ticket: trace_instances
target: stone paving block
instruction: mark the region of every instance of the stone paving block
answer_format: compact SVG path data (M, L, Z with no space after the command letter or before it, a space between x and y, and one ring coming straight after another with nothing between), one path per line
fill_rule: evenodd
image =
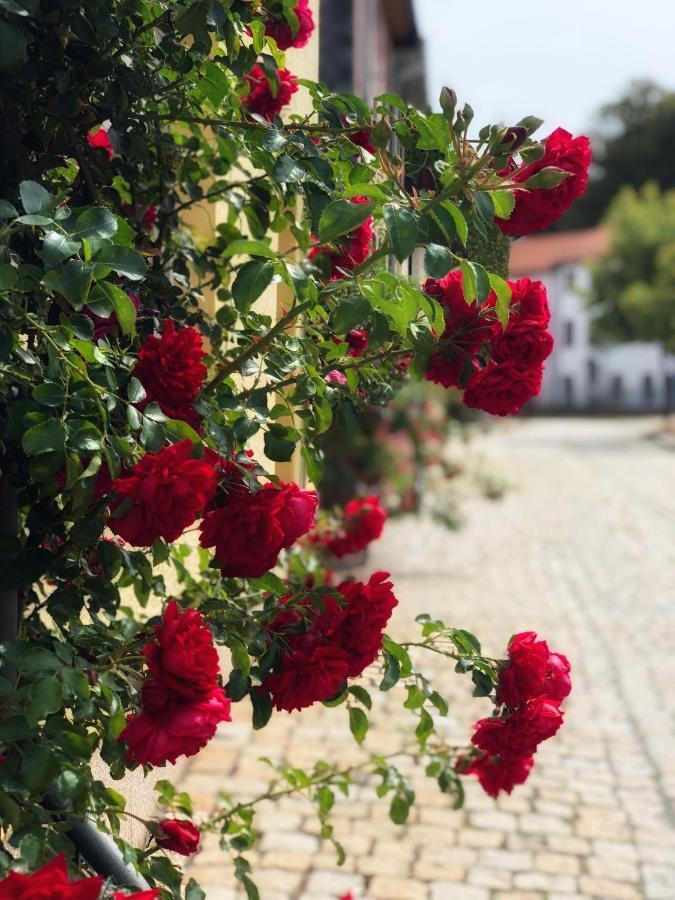
M481 866L479 866L469 871L468 880L469 884L492 889L508 889L512 887L513 883L513 877L511 873L503 869L491 869Z
M576 857L568 854L544 853L538 853L535 857L534 868L539 872L551 874L566 875L577 875L580 870L580 862Z
M481 830L473 828L464 828L459 832L458 843L463 846L479 848L495 848L500 846L504 843L505 837L503 833L496 831Z
M479 855L478 866L496 869L502 869L513 872L524 871L528 871L532 868L534 857L532 853L524 852L515 852L503 849L495 850L482 850Z
M600 857L590 856L586 862L589 872L592 876L628 882L637 882L640 878L638 867L635 863L625 859L620 859L613 857Z
M572 828L570 824L560 819L553 816L547 816L535 814L524 814L520 816L520 830L525 833L542 834L572 835Z
M544 892L553 890L558 891L574 891L578 888L576 878L565 875L558 875L546 874L538 872L531 872L518 874L514 875L514 884L516 888L527 890L542 891Z
M373 879L369 886L370 893L378 900L427 900L428 896L428 891L426 886L417 881L402 879L398 879L379 876Z
M429 889L431 889L430 900L467 900L490 900L490 893L487 889L465 885L459 885L445 881L432 882Z
M671 898L675 897L675 866L659 866L650 864L641 866L641 870L646 892L650 898Z

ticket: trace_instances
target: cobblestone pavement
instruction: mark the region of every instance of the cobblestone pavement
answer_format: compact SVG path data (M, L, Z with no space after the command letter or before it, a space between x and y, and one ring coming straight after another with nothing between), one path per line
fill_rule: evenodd
M512 632L534 628L573 661L574 688L563 729L539 751L530 781L495 803L470 779L465 809L456 812L422 771L410 769L418 798L407 827L389 823L386 802L376 800L371 785L359 785L351 799L337 802L333 822L347 852L347 864L338 868L331 847L320 842L312 807L304 800L286 798L261 810L259 852L250 856L263 900L332 900L349 890L357 900L572 900L576 898L675 898L675 503L675 455L650 438L657 420L539 420L500 426L481 445L481 450L513 487L500 503L474 498L466 506L466 526L455 534L432 522L410 519L390 522L367 567L391 571L400 601L390 632L400 639L414 637L413 617L422 610L478 634L487 652L499 656ZM265 790L269 770L256 759L264 755L310 765L317 757L348 764L360 756L346 728L344 708L278 715L262 733L252 733L244 710L194 762L183 784L207 811L218 788L248 799ZM432 658L418 661L452 701L449 718L438 720L443 733L465 742L472 721L488 710L487 701L469 698L469 684ZM394 691L378 697L366 749L391 753L412 720ZM207 890L207 900L239 899L229 862L208 839L189 870Z

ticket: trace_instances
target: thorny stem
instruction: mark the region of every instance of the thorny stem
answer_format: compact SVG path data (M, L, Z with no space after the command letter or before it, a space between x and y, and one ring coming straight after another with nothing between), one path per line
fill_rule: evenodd
M264 127L258 121L238 120L231 120L208 117L193 116L185 114L160 114L156 117L161 120L211 126L236 128L240 127L249 128L257 128ZM317 132L337 135L355 133L363 130L369 126L363 124L341 128L336 128L314 124L308 124L304 121L299 123L285 123L283 127L285 131L300 131Z

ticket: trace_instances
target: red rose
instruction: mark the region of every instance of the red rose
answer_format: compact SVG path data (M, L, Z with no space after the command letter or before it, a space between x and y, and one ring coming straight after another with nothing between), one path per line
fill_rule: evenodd
M525 319L538 321L542 327L547 327L551 319L546 289L542 281L533 281L527 277L514 282L509 280L508 284L511 288L512 294L510 305L510 314Z
M113 895L113 900L159 900L160 896L160 892L159 889L150 889L150 890L128 894L121 892L115 892Z
M82 879L72 882L69 878L66 860L64 854L60 854L36 871L28 875L13 871L0 881L0 900L98 900L103 884L103 877L99 876Z
M349 355L354 358L359 358L368 347L369 343L369 336L366 329L351 329L346 336L346 341L349 348Z
M350 141L355 145L361 147L369 152L370 154L375 155L378 149L371 143L371 132L367 129L356 131L357 132L351 132L349 136Z
M158 212L156 205L149 205L146 209L142 219L144 227L149 231L153 229L156 223Z
M215 558L225 577L257 578L275 566L281 550L290 547L292 543L313 526L317 503L316 492L302 491L295 485L284 484L279 488L268 482L255 494L245 491L238 491L229 495L225 506L209 511L202 521L200 542L203 547L215 547Z
M444 307L445 329L438 342L437 349L431 354L425 375L426 379L447 387L461 385L463 373L470 370L472 362L483 343L491 338L496 326L494 307L496 297L492 291L484 304L468 303L463 295L461 270L453 270L440 280L428 278L423 287L424 292L437 300Z
M348 664L345 652L339 647L328 645L319 645L306 652L299 649L285 655L281 672L267 676L262 685L263 689L271 694L275 709L290 712L308 707L316 702L328 699L337 693L347 678Z
M162 410L169 418L183 420L196 429L201 425L201 418L194 412L193 403L199 393L207 371L203 361L206 354L201 334L191 326L176 331L174 321L169 319L164 322L161 338L151 335L145 340L138 353L138 361L132 373L142 384L146 392L144 403L157 402Z
M164 684L167 690L187 699L192 700L208 695L216 684L219 671L218 655L210 630L197 610L181 610L175 600L171 600L164 611L161 625L154 626L155 641L145 645L143 652L151 676Z
M186 856L190 856L198 851L200 843L200 832L190 821L174 819L164 819L159 824L160 833L155 838L156 844L163 849L175 852Z
M134 546L150 546L159 536L170 542L176 540L198 517L215 492L216 476L212 467L203 461L190 458L193 444L188 438L154 453L147 453L135 466L131 474L117 479L113 482L113 488L123 499L130 500L133 504L132 508L119 518L111 518L107 524L113 531Z
M175 763L179 756L193 756L208 743L215 734L218 723L230 720L230 701L221 688L215 685L210 695L195 701L177 700L162 683L150 678L144 683L141 693L144 708L139 713L128 717L126 725L118 739L128 744L127 758L142 764L161 766L168 762Z
M394 609L398 602L392 591L393 584L387 580L390 574L383 572L375 572L366 584L359 582L346 582L338 586L337 590L347 599L346 614L335 630L333 640L337 641L348 655L348 677L357 677L375 660L381 650L383 633Z
M546 641L538 641L536 633L531 631L515 635L508 647L509 662L500 675L498 694L498 701L511 707L515 707L540 695L547 695L551 700L562 701L571 691L570 666L566 657L550 651Z
M575 138L562 128L558 128L546 139L544 157L532 163L521 167L511 176L515 182L522 183L545 168L555 167L571 173L556 187L548 189L515 190L516 204L509 219L495 218L503 234L521 236L546 228L553 224L574 201L585 192L591 158L590 140L584 136Z
M352 500L344 507L342 527L336 536L329 539L326 543L326 547L334 556L341 558L348 554L359 552L372 542L380 537L387 517L386 511L380 504L376 495L362 499Z
M276 41L278 48L284 51L292 47L301 48L307 44L314 30L313 16L308 4L308 0L299 0L293 11L298 18L298 27L296 33L286 20L276 21L269 12L266 21L265 33Z
M559 708L559 702L544 696L530 701L505 718L486 718L477 722L472 742L489 755L512 758L517 757L528 757L534 754L539 744L554 735L563 723L563 714Z
M309 249L308 258L313 259L320 255L328 257L331 267L330 281L343 279L345 271L350 271L365 261L371 250L374 236L372 215L350 233L339 239L340 250L336 251L329 247L318 245ZM371 203L369 199L363 196L350 198L350 202L358 204Z
M463 400L467 407L481 409L492 415L505 416L512 413L518 413L525 402L538 394L541 388L542 374L541 366L525 366L513 360L507 360L499 363L491 363L483 369L476 370L467 382Z
M334 369L326 373L324 379L327 384L342 387L348 386L348 382L346 376L338 370Z
M291 100L292 95L298 90L297 79L286 69L276 69L277 91L273 94L264 71L257 63L245 77L249 85L249 92L241 98L242 105L251 112L259 115L267 119L271 122Z
M96 131L92 130L87 133L87 142L92 149L101 149L105 151L109 159L114 158L115 152L110 141L107 128L101 126Z
M510 795L514 787L524 783L528 778L534 762L532 757L501 758L483 755L473 759L466 769L462 770L463 774L473 774L477 776L482 787L487 794L496 798L501 790Z
M546 360L553 350L554 343L552 335L536 320L524 319L517 316L510 320L505 331L493 344L491 353L493 361L500 362L511 360L525 367L538 367Z

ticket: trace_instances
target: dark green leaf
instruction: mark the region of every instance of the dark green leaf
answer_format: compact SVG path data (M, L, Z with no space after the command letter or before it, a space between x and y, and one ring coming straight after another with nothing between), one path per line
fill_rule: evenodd
M251 304L260 297L271 282L275 271L274 262L259 260L250 260L239 270L232 286L232 292L237 308L242 311L247 311Z
M22 446L27 455L31 456L63 449L65 438L65 431L63 422L53 419L32 427L25 432L22 439Z
M268 430L264 436L264 445L265 455L271 460L281 462L287 462L292 458L295 448L295 442L287 438L288 431L284 426L278 425L270 425Z
M66 259L76 254L81 246L79 242L71 240L59 232L53 231L49 231L44 235L42 255L46 268L54 268Z
M95 207L87 210L78 216L75 228L71 235L74 239L111 238L117 231L117 222L115 217L111 211L103 207Z
M365 713L360 708L351 706L349 708L349 720L350 730L357 743L362 743L367 733L369 725L368 719Z
M18 278L18 272L15 267L6 263L0 264L0 291L10 290L15 284Z
M16 209L12 204L5 200L0 200L0 219L8 219L17 217L18 213Z
M136 331L135 326L137 310L134 304L128 294L116 285L106 281L101 281L98 286L105 292L113 307L118 322L121 329L124 334L131 337L135 336Z
M112 244L108 244L99 249L93 258L95 265L95 275L99 277L106 274L104 269L110 269L132 280L139 280L145 277L147 270L144 259L139 253L132 249Z
M448 248L438 244L432 243L426 246L424 256L424 264L426 272L430 277L438 279L443 278L450 270L456 266L456 262L452 253Z
M36 386L33 391L33 398L42 405L50 407L57 407L63 405L65 397L63 385L45 382Z
M27 58L28 41L25 33L19 26L5 20L0 20L0 74L7 75L14 75L21 69Z
M32 181L22 181L19 186L21 201L25 212L29 214L38 213L45 211L51 211L55 203L54 199L44 187L37 183Z
M321 241L331 241L340 236L351 232L366 220L372 214L373 204L353 203L347 200L337 200L328 204L321 215L319 230L319 237Z
M383 215L394 253L399 262L402 262L412 254L415 248L417 240L417 222L416 217L410 209L391 203L386 203L383 208Z

